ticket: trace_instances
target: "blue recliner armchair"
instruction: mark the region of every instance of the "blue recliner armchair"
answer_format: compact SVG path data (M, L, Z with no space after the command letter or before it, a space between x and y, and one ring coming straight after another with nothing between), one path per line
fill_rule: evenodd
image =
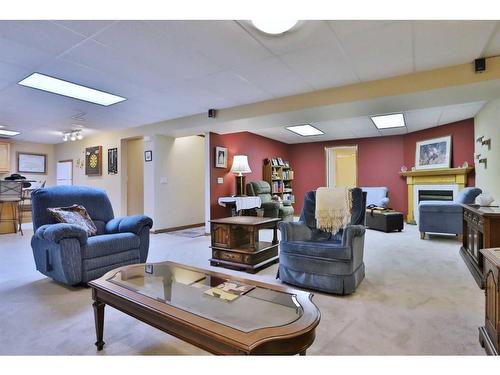
M463 234L463 208L460 204L473 204L477 196L483 192L480 188L469 187L461 190L454 202L438 201L421 201L418 208L419 212L418 222L421 239L424 239L427 232L437 233L454 234L460 236Z
M115 268L125 265L146 262L149 248L149 233L153 223L151 218L141 215L118 218L114 218L113 209L104 190L80 186L57 186L48 188L38 189L33 192L31 197L34 232L31 242L37 270L49 277L59 282L70 285L75 285L87 282L100 277L107 272ZM62 223L57 223L47 210L47 208L70 206L74 204L79 204L84 206L97 228L97 235L89 237L84 229L77 225Z
M297 286L342 295L353 293L365 276L365 268L363 260L365 228L364 224L366 201L366 194L359 188L352 189L353 203L351 224L344 228L334 235L316 228L315 209L315 191L306 192L304 205L299 222L280 222L280 230L282 239L280 243L279 266L278 277L284 282Z
M367 193L366 202L366 206L373 205L380 207L384 207L387 208L389 203L388 192L388 187L361 187L362 191Z

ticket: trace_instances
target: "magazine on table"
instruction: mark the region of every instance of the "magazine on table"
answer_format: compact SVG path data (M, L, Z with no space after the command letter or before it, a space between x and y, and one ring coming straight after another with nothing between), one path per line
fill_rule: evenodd
M203 293L226 301L232 301L236 299L240 296L250 291L255 288L254 286L243 284L233 281L226 281L216 286L207 290Z

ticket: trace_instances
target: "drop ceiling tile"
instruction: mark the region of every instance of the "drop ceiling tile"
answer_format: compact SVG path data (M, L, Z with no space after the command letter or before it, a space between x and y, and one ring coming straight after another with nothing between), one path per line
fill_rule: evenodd
M286 65L277 58L273 57L258 62L238 67L231 69L236 73L250 82L276 97L280 97L292 95L315 90L314 88L303 80Z
M355 71L361 80L372 80L409 73L413 70L412 30L410 22L393 22L384 24L379 27L367 29L361 32L353 32L339 37L342 45L348 57L352 63ZM335 24L331 27L336 28Z
M334 21L327 21L331 26L334 30L337 36L342 39L354 34L365 34L376 30L394 22L389 20L336 20Z
M69 29L84 36L88 37L107 27L117 21L107 20L57 20L52 22Z
M310 123L314 126L325 132L325 136L331 139L342 139L347 138L355 136L352 131L352 119L340 119L342 120L337 120L318 122Z
M346 120L344 121L350 121L349 127L353 134L357 137L371 137L381 135L377 129L370 119L366 116L367 117L362 117L358 117Z
M251 36L238 24L234 21L150 21L148 22L178 44L189 50L197 52L207 57L216 64L223 68L229 68L261 60L271 56L271 53Z
M409 132L430 128L436 126L439 119L442 113L442 107L431 108L407 111L404 112L405 121Z
M110 53L120 57L121 64L129 64L144 69L149 69L158 81L178 81L188 79L193 79L220 71L220 67L201 53L187 48L179 41L153 27L150 23L139 21L119 21L114 24L93 38L110 49Z
M484 51L484 55L485 57L494 56L500 55L500 21L497 21L496 30L490 42L487 46L486 50Z
M480 55L496 25L496 21L414 21L415 49L415 64L417 70L427 70L447 66L461 64L472 61Z
M179 83L174 85L172 88L176 94L190 99L197 107L202 108L202 113L212 108L217 109L227 108L236 105L236 101L229 95L222 95L216 92L197 80L192 80Z
M40 50L56 56L84 39L83 36L48 21L0 21L0 37L23 46Z
M350 62L348 62L338 47L327 45L322 45L303 49L279 56L292 70L316 89L320 89L344 85L358 82L357 78L350 66Z
M1 50L0 57L0 62L2 62L17 66L21 68L29 69L31 71L35 70L36 68L52 59L54 55L43 51L37 48L32 47L4 38L0 36L0 46ZM1 27L1 21L0 22L0 29Z
M226 71L224 72L218 73L204 77L199 79L199 83L223 97L232 97L236 105L246 104L273 98L272 95L255 86L245 78L231 71Z
M404 127L399 128L387 129L379 130L380 135L383 136L400 135L408 133L408 128Z
M439 121L438 125L450 123L467 119L472 118L478 113L483 106L485 102L478 102L476 103L472 103L460 105L455 105L443 107L443 112Z

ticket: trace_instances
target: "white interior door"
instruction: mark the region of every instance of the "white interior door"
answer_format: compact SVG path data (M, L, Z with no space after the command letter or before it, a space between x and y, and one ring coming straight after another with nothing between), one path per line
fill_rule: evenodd
M67 161L59 161L57 164L57 174L56 172L57 180L57 185L72 185L73 183L73 175L72 166L73 164L71 160Z

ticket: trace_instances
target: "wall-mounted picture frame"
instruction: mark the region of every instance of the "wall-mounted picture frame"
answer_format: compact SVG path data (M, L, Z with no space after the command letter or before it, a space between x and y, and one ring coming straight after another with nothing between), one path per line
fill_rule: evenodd
M227 148L216 146L215 151L215 167L218 168L227 168L228 150Z
M429 169L450 168L451 164L451 152L452 140L451 135L432 139L416 142L415 167L416 170Z
M116 174L118 171L118 161L117 163L118 155L118 148L110 148L112 149L108 149L108 174Z
M152 160L152 150L147 150L144 152L145 162L151 162Z
M40 154L24 152L17 152L17 172L20 173L43 174L47 174L47 154Z
M95 146L93 147L89 147L85 149L85 174L88 176L102 176L102 146Z

